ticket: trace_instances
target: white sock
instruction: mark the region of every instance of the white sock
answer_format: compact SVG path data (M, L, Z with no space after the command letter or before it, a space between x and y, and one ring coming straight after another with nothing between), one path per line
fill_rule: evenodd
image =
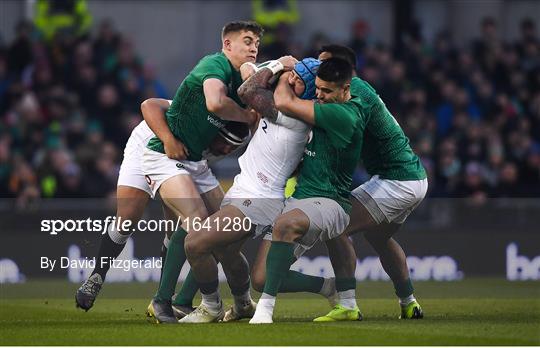
M265 312L273 313L274 307L275 307L276 297L263 293L257 305L257 311L262 310Z
M249 288L246 292L241 295L234 295L234 305L236 310L239 310L251 304L252 299Z
M399 298L399 302L401 306L405 306L416 300L413 294L412 294L407 297Z
M205 306L211 314L217 314L220 310L222 306L221 298L220 297L219 290L216 291L210 294L201 294L202 298L202 300L201 304Z
M322 296L329 297L336 293L335 282L335 278L324 278L324 282L319 292Z
M349 289L351 290L342 291L338 292L339 300L339 304L344 307L351 310L357 308L357 305L355 295L355 289Z
M273 316L273 312L276 300L276 297L263 293L261 297L258 302L255 313L249 323L252 324L269 324L273 322L272 318Z
M114 224L110 223L108 227L108 234L112 241L116 243L117 244L121 245L125 244L131 235L133 233L126 234L122 234L115 228Z

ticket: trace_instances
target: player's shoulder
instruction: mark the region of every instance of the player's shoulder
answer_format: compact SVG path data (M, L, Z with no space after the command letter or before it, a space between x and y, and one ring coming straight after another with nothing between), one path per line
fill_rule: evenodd
M229 62L226 56L221 52L217 52L212 54L207 55L200 59L196 67L197 68L207 68L213 66L217 67L228 68L229 66Z
M338 103L320 104L320 107L326 108L330 110L335 114L338 114L344 117L355 118L362 115L363 105L361 97L350 96L352 98L344 103Z
M309 125L302 121L286 115L284 114L280 111L278 111L278 114L274 123L279 126L280 126L299 132L304 132L308 129L310 128Z
M352 98L356 98L359 97L364 107L368 107L376 104L380 104L382 101L374 88L366 81L356 76L351 79L351 85L350 89Z
M357 76L354 76L351 80L351 90L353 90L358 89L356 90L372 93L376 93L375 89L366 81Z

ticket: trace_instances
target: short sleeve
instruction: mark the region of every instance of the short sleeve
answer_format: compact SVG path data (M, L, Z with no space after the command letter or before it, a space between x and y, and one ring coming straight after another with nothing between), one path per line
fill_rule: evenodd
M360 113L356 107L350 103L340 104L335 104L314 104L315 118L315 126L324 129L333 145L338 149L346 147L351 141L360 120Z
M230 65L228 61L224 56L220 55L211 55L203 58L194 69L191 73L202 83L206 80L212 78L220 79L226 86L231 82L232 78L232 73Z

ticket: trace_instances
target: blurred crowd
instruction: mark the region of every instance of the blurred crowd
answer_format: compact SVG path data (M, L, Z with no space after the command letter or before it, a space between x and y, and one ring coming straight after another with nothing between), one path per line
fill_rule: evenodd
M156 78L156 72L153 66L145 64L134 49L134 44L116 30L110 21L105 21L100 24L95 37L58 32L50 41L41 38L30 21L17 24L15 40L0 49L0 197L16 197L22 202L38 197L102 197L114 194L122 151L132 129L141 121L140 104L144 99L152 97L168 98L168 94L164 87Z
M471 197L481 202L489 197L540 197L540 44L534 22L525 18L521 24L521 38L514 42L503 42L494 19L486 18L481 25L476 41L457 47L447 33L440 33L433 42L427 42L416 32L405 36L400 47L388 47L371 39L369 24L360 20L354 24L349 45L357 54L357 74L373 85L405 131L428 171L430 179L430 197ZM0 46L0 197L16 197L20 202L39 197L103 197L113 195L124 145L133 127L141 121L139 105L146 98L171 96L158 79L154 68L139 57L132 42L116 30L109 20L99 24L95 34L73 35L59 33L49 40L38 37L31 22L17 24L15 40ZM274 42L261 49L260 61L290 53L298 57L316 56L321 46L331 42L324 34L315 35L307 48L292 40L291 27L284 25L276 29ZM360 167L354 179L357 184L366 179L366 174Z
M357 53L357 74L374 87L408 136L415 152L420 156L429 176L430 188L428 195L432 197L469 197L479 204L492 197L540 197L540 42L534 22L530 19L523 19L520 25L520 39L514 42L503 42L494 18L483 18L477 39L464 45L456 45L448 33L441 32L432 43L422 39L420 23L404 34L398 46L388 47L371 39L368 22L360 19L352 25L350 41L344 42ZM309 47L304 48L291 40L290 26L283 25L276 28L276 41L262 49L260 57L276 57L290 52L296 56L316 56L322 46L331 42L323 33L313 36ZM355 184L360 184L369 177L360 167L355 176Z

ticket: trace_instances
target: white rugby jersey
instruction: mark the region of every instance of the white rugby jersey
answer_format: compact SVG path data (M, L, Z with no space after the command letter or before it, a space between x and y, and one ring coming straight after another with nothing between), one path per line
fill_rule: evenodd
M234 178L234 185L240 188L255 197L274 198L283 198L286 182L301 160L310 130L309 126L303 122L287 116L279 112L275 123L263 118L259 122L258 128L250 142L245 152L239 159L239 165L242 172Z

